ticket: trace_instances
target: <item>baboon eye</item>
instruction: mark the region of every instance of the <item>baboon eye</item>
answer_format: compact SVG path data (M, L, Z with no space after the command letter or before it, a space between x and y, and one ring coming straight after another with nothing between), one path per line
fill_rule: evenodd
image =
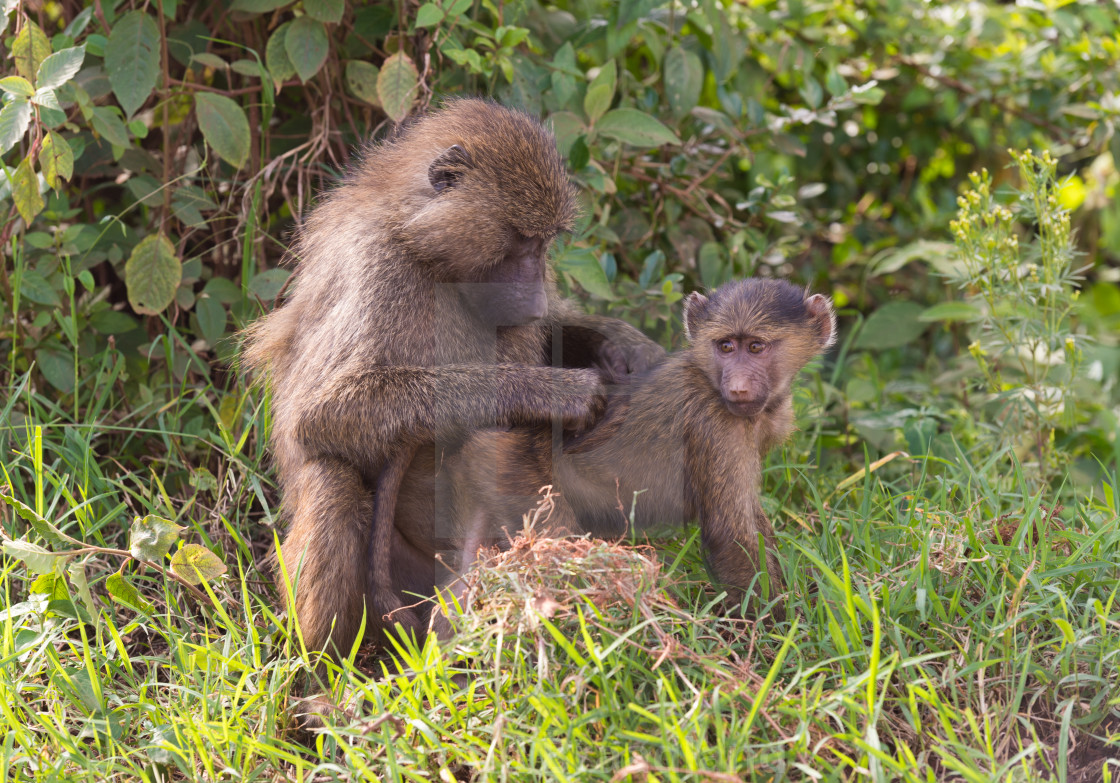
M718 341L717 346L718 350L723 353L732 353L735 349L734 341L725 339L725 340Z
M749 352L753 354L761 353L766 348L766 344L760 341L752 341L748 346Z

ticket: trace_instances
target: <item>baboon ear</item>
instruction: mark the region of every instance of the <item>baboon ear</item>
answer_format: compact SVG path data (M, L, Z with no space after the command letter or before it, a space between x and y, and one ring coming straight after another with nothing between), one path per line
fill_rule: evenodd
M812 320L817 329L822 351L833 344L836 338L836 320L831 300L826 296L819 294L814 294L806 299L805 304Z
M709 299L696 291L687 296L684 307L683 318L686 336L691 342L694 332L706 318Z
M429 166L428 175L429 182L437 193L454 186L460 179L471 164L470 156L460 145L454 144L438 156Z

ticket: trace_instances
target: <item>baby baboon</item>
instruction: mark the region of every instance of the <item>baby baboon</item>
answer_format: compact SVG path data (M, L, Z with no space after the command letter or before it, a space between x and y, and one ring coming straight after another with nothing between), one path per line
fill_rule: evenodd
M524 432L478 432L460 453L453 471L456 488L456 521L464 547L460 561L470 565L480 543L501 544L535 500L538 487L550 483L561 493L551 521L562 531L576 530L616 538L628 530L632 502L636 528L683 523L698 517L710 568L738 601L763 570L772 596L784 590L773 531L759 500L762 458L793 431L791 385L800 368L834 342L835 319L829 298L807 294L785 280L751 279L724 284L708 297L693 292L685 301L684 322L690 344L611 397L605 419L593 430L566 440L562 453L552 458L549 445ZM534 476L524 474L534 455L551 457Z
M393 139L370 147L350 175L314 209L301 230L292 255L298 260L294 289L280 308L248 329L244 360L271 388L271 441L288 529L280 551L287 573L295 579L294 609L309 649L349 650L369 604L368 627L384 627L384 613L400 604L391 594L431 593L438 580L436 554L446 547L435 522L430 488L424 508L413 505L412 527L384 526L370 543L376 488L384 470L387 484L408 477L413 486L433 486L435 470L474 429L488 427L586 426L597 418L605 401L601 379L617 380L660 359L663 350L621 321L582 314L560 297L547 258L554 235L571 227L576 212L574 193L550 132L527 115L483 100L459 100L402 128ZM384 495L380 516L391 518L392 491ZM553 354L563 357L564 368L551 367ZM374 561L391 572L372 574Z

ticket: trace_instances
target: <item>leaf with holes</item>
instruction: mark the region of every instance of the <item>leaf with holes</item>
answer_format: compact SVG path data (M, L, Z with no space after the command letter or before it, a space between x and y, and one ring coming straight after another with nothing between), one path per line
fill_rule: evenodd
M106 48L105 63L112 89L127 117L131 117L134 112L142 106L152 92L158 80L160 69L160 42L159 29L155 21L143 11L137 10L126 14L114 25Z
M293 21L285 34L285 51L301 81L305 83L319 71L327 57L329 49L329 38L325 27L321 21L305 16Z
M85 54L85 45L60 50L44 59L38 69L35 81L35 85L38 90L54 89L71 80L78 72L84 60Z
M387 115L395 122L400 122L407 116L419 92L419 75L411 59L407 55L397 52L384 61L380 70L377 83L380 102Z
M251 141L249 124L243 109L233 100L225 96L207 92L198 92L195 96L197 114L199 126L206 141L221 158L237 168L243 166L248 159Z
M221 575L226 573L227 569L226 565L206 547L196 544L186 544L177 551L172 557L171 568L174 573L191 585L197 585L204 581L208 582Z
M182 266L170 241L161 234L148 236L136 246L125 266L125 279L129 303L137 313L148 315L158 314L172 302L182 277Z
M41 64L51 53L51 47L48 39L44 32L35 23L27 20L12 44L12 55L15 61L16 72L27 80L32 80L36 75Z
M69 181L73 174L74 164L74 156L71 148L65 138L48 131L44 139L40 156L40 163L45 180L50 188L57 189L61 180Z
M379 98L377 90L377 83L380 69L370 63L358 60L350 60L346 66L345 75L347 87L354 96L374 106L379 106Z
M136 517L129 530L129 548L132 557L145 562L161 562L184 528L167 519L148 514L144 518Z
M0 111L0 155L4 154L18 143L23 137L30 123L32 112L31 104L25 100L17 99L12 101Z

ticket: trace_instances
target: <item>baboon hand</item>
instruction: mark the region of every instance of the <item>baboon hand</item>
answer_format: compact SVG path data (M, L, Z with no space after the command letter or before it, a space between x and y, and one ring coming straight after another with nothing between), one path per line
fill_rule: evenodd
M589 369L565 370L564 373L572 380L565 388L557 409L557 413L562 421L564 429L573 432L580 432L591 428L600 421L606 409L607 398L605 389L600 380L599 371Z
M596 365L600 370L604 382L612 384L627 383L632 375L643 373L662 361L667 354L659 345L641 336L641 340L613 340L604 343L598 353Z

